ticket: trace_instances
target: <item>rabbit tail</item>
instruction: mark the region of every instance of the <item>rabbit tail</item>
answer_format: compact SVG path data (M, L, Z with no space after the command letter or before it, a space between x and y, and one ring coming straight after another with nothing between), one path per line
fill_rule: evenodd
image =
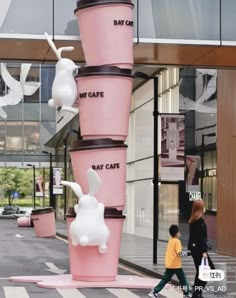
M88 242L88 237L84 236L80 237L80 245L83 246L87 246Z

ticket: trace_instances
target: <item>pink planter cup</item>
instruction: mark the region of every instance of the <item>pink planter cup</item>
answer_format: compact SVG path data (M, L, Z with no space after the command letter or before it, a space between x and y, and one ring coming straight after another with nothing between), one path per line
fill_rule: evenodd
M92 168L97 172L101 179L102 183L100 188L96 196L97 200L105 205L105 207L112 207L120 210L124 209L126 193L126 152L127 146L121 141L116 141L109 139L99 139L95 140L84 140L73 143L70 153L73 173L75 181L80 184L80 185L84 194L89 193L87 177L87 169Z
M118 211L114 209L105 210L105 222L107 226L110 231L110 237L107 245L108 249L106 254L99 254L97 246L73 246L71 240L69 233L69 227L74 218L67 215L67 222L69 246L70 269L72 276L73 280L86 281L111 281L115 280L117 275L118 269L118 264L120 252L120 245L122 232L123 222L126 216L122 216L122 212Z
M132 93L133 77L130 70L126 69L122 69L112 66L100 66L98 67L84 67L80 68L77 76L78 96L79 117L80 121L81 133L83 139L104 138L109 138L117 140L125 140L128 134L129 115L131 106L131 97Z
M49 208L36 209L32 210L31 215L31 220L33 221L35 232L37 237L54 237L57 235L56 234L55 213L52 207L47 207Z
M86 64L90 66L99 65L114 65L125 68L133 68L133 8L134 6L130 0L81 0L77 2L77 8L74 13L77 17L79 30L85 57Z
M31 217L21 217L17 218L17 223L18 227L30 227L34 226L32 224Z

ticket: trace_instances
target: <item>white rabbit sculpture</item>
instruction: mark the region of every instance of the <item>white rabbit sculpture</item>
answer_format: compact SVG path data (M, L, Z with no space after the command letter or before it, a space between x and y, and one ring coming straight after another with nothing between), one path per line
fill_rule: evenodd
M52 98L48 102L49 107L62 107L62 110L68 111L77 114L79 109L73 108L73 104L74 104L77 98L77 86L74 78L74 74L79 67L71 60L67 58L62 58L61 55L62 51L72 51L75 47L62 47L57 49L54 43L47 33L44 33L50 46L56 55L59 60L56 65L56 72L52 87Z
M101 183L100 178L94 170L90 168L87 172L87 177L89 185L89 193L86 195L83 194L80 185L74 182L62 181L61 183L66 186L70 186L76 195L79 199L79 203L74 206L76 217L74 221L70 225L69 232L73 245L90 246L98 246L98 250L101 254L107 252L107 244L110 234L110 232L105 223L104 218L104 206L102 203L98 203L97 199L94 196L97 192L100 187Z

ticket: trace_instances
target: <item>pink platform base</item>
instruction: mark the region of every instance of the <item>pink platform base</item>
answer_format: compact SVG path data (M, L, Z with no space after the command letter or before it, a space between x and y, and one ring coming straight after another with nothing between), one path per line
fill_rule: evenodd
M49 288L95 288L93 287L101 288L105 288L109 287L114 288L135 288L152 289L157 284L159 280L157 279L142 277L134 275L118 275L115 281L99 282L94 282L76 281L72 279L72 275L68 274L62 275L53 275L47 276L49 275L41 276L14 276L9 278L10 281L19 282L23 282L36 283L38 287Z

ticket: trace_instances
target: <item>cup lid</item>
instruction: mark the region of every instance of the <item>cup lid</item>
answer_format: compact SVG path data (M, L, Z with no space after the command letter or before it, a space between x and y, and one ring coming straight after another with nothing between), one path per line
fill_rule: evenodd
M74 207L70 206L71 207L68 207L66 215L67 218L72 217L70 218L75 218L76 216L76 214L74 210Z
M31 212L32 215L37 214L49 213L54 211L53 208L54 207L45 207L47 208L33 209Z
M80 67L78 70L76 77L80 77L95 76L119 76L123 76L133 78L132 71L131 69L120 68L116 66L105 65L101 65L99 66L88 66Z
M104 139L98 139L82 140L78 140L73 142L71 147L70 152L84 150L102 149L109 148L122 148L120 147L126 148L128 147L123 141L115 140L107 138L102 138Z
M87 8L95 6L103 5L120 4L124 4L129 5L133 7L135 7L134 6L131 0L80 0L78 1L77 2L77 7L74 12L76 13L77 11L78 10Z
M122 210L118 210L115 208L105 208L104 217L105 218L124 218L126 217L122 214Z
M104 214L104 218L108 218L112 219L115 218L119 219L119 218L123 219L126 217L122 214L122 210L118 210L114 208L105 208ZM69 218L75 218L76 216L76 212L75 214L74 209L73 207L69 207L67 211L66 217Z

